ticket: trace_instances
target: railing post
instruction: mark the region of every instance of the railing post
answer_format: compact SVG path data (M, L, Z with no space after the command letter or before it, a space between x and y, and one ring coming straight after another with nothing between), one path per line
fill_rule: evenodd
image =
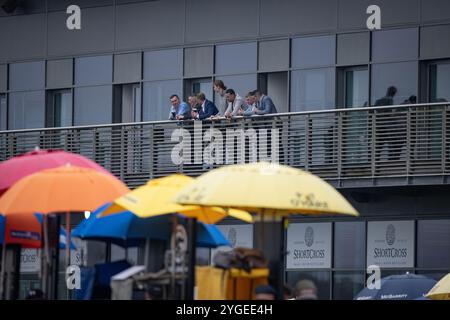
M412 145L411 140L411 115L412 109L408 107L407 114L407 119L406 146L405 154L406 158L406 179L409 185L409 179L411 163Z
M343 114L341 111L334 115L337 116L338 131L337 142L337 179L341 180L342 170L342 153L343 127L343 121L342 116L343 118ZM332 144L332 148L334 149L334 144Z
M371 126L371 134L372 138L371 151L371 174L373 179L375 178L376 170L376 155L377 157L376 150L376 144L377 140L376 133L376 111L375 111L373 112L372 113L372 121L370 122Z
M447 141L446 137L447 125L446 120L447 110L447 106L443 106L442 113L442 142L441 147L442 153L441 164L442 174L444 175L446 171L446 151Z
M311 130L310 129L310 116L308 113L305 118L305 170L308 171L309 171L309 165L311 160L310 147L310 138L311 140L310 134Z
M150 124L149 137L149 179L153 179L154 177L154 173L153 169L154 165L154 146L155 142L154 135L154 124Z

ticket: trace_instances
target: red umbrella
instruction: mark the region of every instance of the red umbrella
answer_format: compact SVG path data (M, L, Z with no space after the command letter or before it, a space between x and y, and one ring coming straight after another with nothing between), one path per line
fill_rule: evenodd
M88 168L111 175L111 173L93 161L83 156L59 150L41 150L37 149L15 157L0 163L0 196L15 183L24 177L42 170L58 167L69 163L74 166Z

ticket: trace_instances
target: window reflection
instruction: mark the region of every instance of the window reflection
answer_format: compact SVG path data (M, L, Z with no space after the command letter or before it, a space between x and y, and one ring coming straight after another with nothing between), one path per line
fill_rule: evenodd
M450 101L450 62L446 62L444 63L440 63L432 64L429 71L430 77L430 102L445 102Z

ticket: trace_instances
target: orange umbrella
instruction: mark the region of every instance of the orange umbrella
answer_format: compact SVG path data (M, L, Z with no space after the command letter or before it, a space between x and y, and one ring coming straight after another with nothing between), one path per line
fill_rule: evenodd
M101 205L125 194L130 191L123 182L113 176L90 169L67 165L62 167L39 171L20 180L5 192L0 199L0 213L4 214L7 218L13 214L16 218L23 217L25 223L26 219L35 219L34 213L38 212L43 214L58 213L66 213L67 233L67 243L70 243L70 217L69 212L82 212L87 210L92 211ZM66 246L67 262L69 262L70 246ZM45 218L44 220L44 230L46 227Z
M119 179L92 169L70 166L65 166L52 169L44 170L28 176L20 180L9 189L0 199L0 212L7 216L9 214L32 213L38 212L43 214L67 212L82 212L88 210L92 211L101 205L125 194L130 191Z

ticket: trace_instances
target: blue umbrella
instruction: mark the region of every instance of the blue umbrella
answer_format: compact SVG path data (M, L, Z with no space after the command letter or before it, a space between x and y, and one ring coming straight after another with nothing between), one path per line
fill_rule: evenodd
M136 246L148 239L166 240L170 238L172 232L171 215L163 215L150 218L140 218L129 211L127 211L102 217L97 216L111 205L107 203L93 212L89 218L81 222L72 232L72 236L88 240L98 240L110 242L120 245L124 247ZM211 248L230 245L228 241L216 226L197 222L197 247L207 247ZM186 219L182 216L178 215L180 223L184 223Z
M421 275L409 274L402 275L393 275L381 279L381 284L380 289L372 289L364 288L361 292L356 295L355 300L414 300L423 296L436 284L436 280Z
M4 239L5 235L6 219L4 216L0 215L0 244L3 244ZM60 230L60 249L65 249L66 239L66 232L62 227ZM42 224L42 215L40 214L35 214L35 215L39 222L40 223ZM71 250L76 250L76 247L72 241L71 244Z

